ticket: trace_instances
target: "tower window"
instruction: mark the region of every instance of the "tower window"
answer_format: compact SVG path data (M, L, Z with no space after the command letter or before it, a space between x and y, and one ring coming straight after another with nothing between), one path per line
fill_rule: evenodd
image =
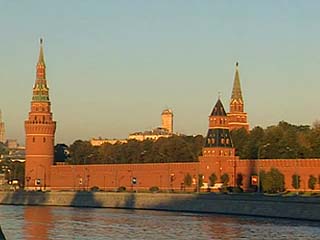
M46 141L46 138L44 136L43 138L43 143L47 142Z
M35 141L35 137L33 137L33 144Z

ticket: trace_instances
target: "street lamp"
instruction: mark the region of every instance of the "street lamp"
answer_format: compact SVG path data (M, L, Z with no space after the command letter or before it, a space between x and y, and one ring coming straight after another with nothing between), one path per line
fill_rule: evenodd
M43 187L44 185L44 192L46 189L46 169L42 164L38 165L43 168L44 174L44 182Z
M287 145L286 150L288 150L288 152L292 152L294 154L295 158L294 166L295 170L295 179L294 179L296 187L297 187L296 191L296 195L298 195L298 189L300 188L299 183L299 177L297 171L297 155L293 150L293 149L288 146Z
M259 146L258 151L257 159L258 163L257 162L258 176L258 193L260 193L260 189L261 191L260 186L261 182L260 179L260 158L261 150L266 148L271 145L269 144L271 143L267 143L261 146Z

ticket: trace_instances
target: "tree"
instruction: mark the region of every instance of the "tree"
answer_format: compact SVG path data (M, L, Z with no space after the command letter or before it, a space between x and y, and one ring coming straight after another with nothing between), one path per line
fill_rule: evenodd
M198 174L198 188L200 189L203 185L203 176L204 178L203 174Z
M236 155L243 159L247 157L247 153L245 152L247 147L249 136L249 135L246 129L245 128L241 128L239 129L235 129L230 132L232 140L233 143L236 150Z
M264 192L275 193L284 191L285 182L284 181L284 176L279 170L275 168L270 168L272 169L268 172L261 171L260 174L262 188Z
M293 188L298 189L300 188L300 184L301 180L299 175L295 174L293 175L292 176L292 184Z
M212 173L209 177L210 184L209 182L210 186L214 186L216 182L217 178L216 174L214 173Z
M72 144L70 146L70 153L71 159L70 159L72 164L89 164L96 163L97 152L95 147L92 146L90 142L87 141L77 140Z
M0 155L4 154L8 154L9 153L9 149L8 148L4 143L0 142Z
M188 187L190 187L192 184L192 175L191 177L190 173L187 173L184 177L184 185Z
M238 173L236 179L236 183L238 187L242 186L243 184L243 175L240 173Z
M308 182L308 187L313 190L315 189L315 186L317 182L316 176L315 178L312 174L311 176L310 174Z
M222 181L224 185L228 185L229 179L229 175L226 173L224 173L221 177L221 181Z
M70 155L69 154L69 149L67 145L65 144L56 144L54 148L54 161L57 162L65 162Z

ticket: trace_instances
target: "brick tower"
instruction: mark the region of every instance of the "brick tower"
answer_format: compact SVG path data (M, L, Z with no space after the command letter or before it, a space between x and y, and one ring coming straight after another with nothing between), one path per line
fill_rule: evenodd
M162 128L166 129L171 135L173 132L173 113L171 109L167 109L163 110L163 111L161 115L162 117Z
M242 96L241 88L240 83L239 71L238 67L239 65L237 61L236 66L236 70L235 74L233 88L230 103L230 111L228 114L230 130L244 128L248 131L249 131L249 125L247 121L247 113L244 112L244 102Z
M38 62L36 66L36 78L33 90L33 94L31 104L31 108L28 119L25 121L26 143L25 187L28 190L45 190L50 188L50 169L53 164L54 152L54 141L56 125L56 122L52 120L51 106L49 98L49 90L46 79L46 66L44 61L44 57L42 39L40 39L40 50Z
M233 145L230 134L228 118L222 103L219 98L213 109L209 117L209 127L207 135L205 140L205 144L203 150L203 157L210 157L234 156L234 150Z
M200 168L200 171L204 174L205 178L204 180L209 182L208 178L210 174L215 173L218 178L217 181L221 181L222 174L227 173L234 179L234 174L232 166L235 159L235 151L232 140L230 135L228 118L222 103L220 99L218 99L209 117L209 127L202 152L202 156L199 157L199 162L200 160L202 166L207 166L204 168Z

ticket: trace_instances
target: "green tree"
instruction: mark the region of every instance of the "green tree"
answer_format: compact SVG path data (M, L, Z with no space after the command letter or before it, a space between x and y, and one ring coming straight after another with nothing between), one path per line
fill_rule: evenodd
M299 175L295 174L293 175L292 176L292 187L296 189L299 189L300 187L301 180Z
M315 186L317 182L316 176L315 178L312 174L311 176L310 174L308 182L308 187L313 190L315 189Z
M90 142L87 141L77 140L72 144L70 146L70 157L71 155L70 162L73 164L92 164L97 162L97 148L93 147Z
M280 192L284 191L285 182L284 181L284 176L279 170L275 168L270 168L272 169L268 172L266 172L266 173L262 171L260 172L261 184L263 191L266 192L273 193Z
M229 179L229 175L226 173L225 173L221 176L221 180L225 186L228 185Z
M203 174L198 174L198 188L200 189L203 185Z
M243 185L243 175L240 173L238 173L236 179L237 186L239 187Z
M187 173L184 177L184 185L188 187L190 187L192 184L192 175L191 177L190 173Z
M209 181L210 186L214 186L216 182L217 178L216 174L214 173L212 173L209 177L209 179L210 183Z
M245 128L241 128L239 129L235 129L230 132L232 140L233 143L236 150L236 155L240 157L241 159L246 158L247 158L248 154L246 152L248 142L249 138L249 135L246 129Z

